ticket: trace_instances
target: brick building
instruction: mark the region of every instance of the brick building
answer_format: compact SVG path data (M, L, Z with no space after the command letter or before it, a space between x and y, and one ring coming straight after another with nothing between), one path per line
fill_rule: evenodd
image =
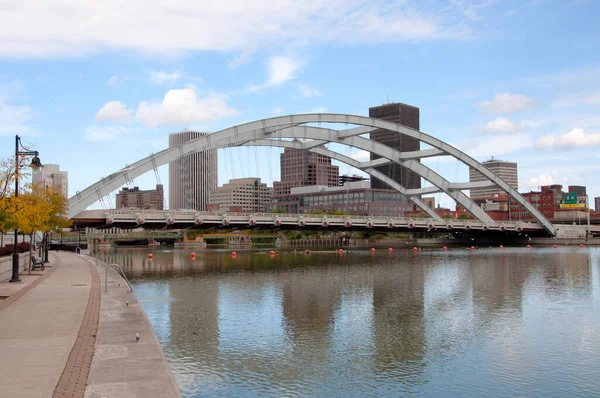
M116 203L117 209L152 209L163 210L164 206L164 194L163 185L158 184L154 190L141 190L137 187L132 188L124 187L120 192L116 194Z
M324 155L318 154L305 150L301 150L290 148L286 148L280 157L281 181L277 181L273 183L273 199L290 193L291 188L318 185L333 187L338 185L339 175L339 167L331 164L331 158Z

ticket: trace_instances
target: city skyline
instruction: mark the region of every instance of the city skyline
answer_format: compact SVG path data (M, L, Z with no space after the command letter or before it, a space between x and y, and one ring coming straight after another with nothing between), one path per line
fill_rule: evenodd
M10 28L13 20L3 17L0 57L0 157L10 157L14 134L22 135L24 143L34 145L44 163L58 163L69 172L69 196L129 163L168 147L168 133L190 129L214 131L251 120L310 111L368 115L368 107L400 101L421 108L421 130L452 144L482 162L492 156L519 163L519 191L525 192L547 184L586 185L591 198L600 196L600 188L594 179L598 169L600 137L600 59L591 49L600 36L593 17L600 12L600 6L591 0L565 4L543 1L467 2L450 1L407 2L391 5L381 2L356 2L346 10L333 1L300 7L288 4L275 8L268 1L257 5L252 13L240 3L239 14L218 7L208 13L208 23L181 23L180 16L161 8L159 27L170 33L164 38L154 39L132 19L130 30L119 23L109 30L103 17L94 19L93 11L72 7L82 25L65 23L67 16L58 9L27 30ZM279 148L235 148L219 151L219 185L233 178L259 176L270 185L279 178ZM453 181L468 181L468 169L440 159L427 164ZM267 20L276 20L274 28L278 33L268 40L258 28ZM144 190L157 184L152 172L133 181ZM30 12L29 21L41 16L23 0L13 12ZM209 21L218 20L234 27L219 36L202 33L223 31ZM337 162L341 174L352 174L356 171ZM368 155L356 150L347 154L366 160ZM454 203L440 195L435 200L443 206ZM169 179L166 166L159 170L162 181ZM44 34L49 27L58 33L51 37ZM175 33L165 26L185 26ZM334 25L328 36L320 33ZM245 17L249 24L235 23ZM189 15L198 15L191 5ZM347 25L337 23L345 16ZM119 13L109 7L107 14ZM362 18L370 17L368 26Z

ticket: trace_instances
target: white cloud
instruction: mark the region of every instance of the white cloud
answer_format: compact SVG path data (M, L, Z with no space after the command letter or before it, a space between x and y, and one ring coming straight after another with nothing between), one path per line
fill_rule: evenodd
M298 85L297 90L300 95L304 97L314 97L321 96L322 92L318 90L312 88L306 85L302 84Z
M266 84L269 87L280 85L294 78L297 71L300 67L300 63L288 56L278 56L272 57L267 61L268 78Z
M229 107L224 98L215 95L199 98L195 86L189 86L182 89L174 89L170 90L166 93L162 102L152 102L144 101L138 106L136 114L136 120L141 123L151 126L165 125L188 124L210 121L221 118L237 116L239 112Z
M519 127L509 120L503 117L499 117L494 120L487 123L486 127L483 130L483 132L488 133L516 133Z
M529 179L520 182L519 186L521 191L525 192L526 191L536 191L540 189L540 186L546 185L550 185L555 184L555 177L557 174L556 170L551 173L541 174L538 176L529 178Z
M464 15L452 7L432 9L417 2L374 0L341 0L295 1L259 0L253 1L235 0L218 2L192 1L175 2L138 0L109 0L102 2L84 2L70 1L64 4L49 0L21 0L9 2L9 11L0 22L0 57L44 57L73 56L113 49L165 55L197 50L228 51L239 51L256 46L270 47L292 42L299 43L307 42L326 43L409 42L447 38L462 38L469 35L471 29ZM23 29L23 20L28 21L27 29Z
M118 77L113 75L108 80L108 85L111 86L116 86L118 82Z
M280 107L276 107L274 108L273 108L272 112L274 115L278 115L282 113L283 111L284 110Z
M573 95L561 98L557 100L552 102L552 106L558 108L570 107L574 107L584 105L593 105L600 104L600 94L593 94L591 95Z
M32 117L33 112L31 108L27 106L23 106L7 105L0 97L0 136L19 134L35 134L37 131L27 124Z
M370 160L370 152L363 150L357 150L359 151L355 151L350 154L350 157L357 161L361 162Z
M124 127L105 127L91 126L85 129L84 140L92 142L113 142L122 136L128 133L128 129Z
M238 56L233 59L228 63L228 67L232 69L235 69L249 62L252 56L255 52L255 48L244 48Z
M475 145L469 146L470 142L466 142L462 143L462 150L472 157L485 157L502 155L533 146L533 142L528 134L517 134L508 138L504 136L496 136L490 139L477 141Z
M159 71L151 70L148 73L150 82L156 84L170 84L174 83L184 75L182 73L177 71L171 72L166 72L162 70Z
M491 113L509 113L516 112L537 107L537 101L524 95L504 93L502 94L496 94L491 101L483 101L477 104L479 107L484 110Z
M554 149L563 148L567 149L574 148L585 147L600 146L600 133L587 133L581 128L575 128L567 133L556 136L547 135L539 137L536 142L536 148L550 148Z
M95 118L95 121L106 121L117 122L129 121L133 110L129 108L127 108L126 104L122 103L119 101L110 101L105 104L98 112Z
M288 56L275 56L268 59L266 63L267 75L266 83L259 85L254 84L246 86L244 92L249 93L253 93L268 88L278 86L286 82L295 78L296 73L302 65L300 62Z

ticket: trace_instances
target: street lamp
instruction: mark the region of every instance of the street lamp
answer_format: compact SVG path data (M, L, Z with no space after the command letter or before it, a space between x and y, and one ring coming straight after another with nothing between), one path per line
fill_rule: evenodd
M29 156L33 156L30 166L35 169L41 168L43 166L39 158L39 151L31 151L22 145L20 138L17 134L15 137L15 196L14 194L15 202L15 211L17 211L19 186L19 168L20 164L19 159L19 155ZM19 274L19 257L17 245L18 237L18 228L15 226L14 235L14 242L12 268L12 277L8 282L21 282ZM20 146L24 150L20 151Z

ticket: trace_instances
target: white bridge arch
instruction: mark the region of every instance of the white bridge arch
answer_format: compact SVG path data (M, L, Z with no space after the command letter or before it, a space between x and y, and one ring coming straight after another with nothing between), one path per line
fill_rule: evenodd
M444 192L464 207L478 219L486 224L491 225L496 223L481 208L461 191L466 189L498 186L524 207L550 234L555 235L557 230L542 214L506 182L465 153L438 139L429 135L402 125L377 119L345 114L301 114L259 120L228 128L165 150L142 159L119 170L91 185L69 199L69 217L73 217L95 202L141 175L190 153L211 149L252 145L286 147L308 150L326 155L357 168L381 180L411 199L414 203L435 219L440 217L420 199L420 195L438 192ZM451 156L462 163L479 171L487 180L475 183L471 182L452 183L422 163L418 159L437 156ZM412 152L400 152L388 146L360 136L381 129L415 138L433 148ZM407 189L374 168L388 163L396 163L414 172L434 186L418 189ZM325 143L339 143L376 154L382 158L371 161L360 162L324 147ZM339 130L317 127L310 125L316 123L328 123L360 126L354 128ZM290 138L304 138L312 140L305 142L296 142L280 140Z

